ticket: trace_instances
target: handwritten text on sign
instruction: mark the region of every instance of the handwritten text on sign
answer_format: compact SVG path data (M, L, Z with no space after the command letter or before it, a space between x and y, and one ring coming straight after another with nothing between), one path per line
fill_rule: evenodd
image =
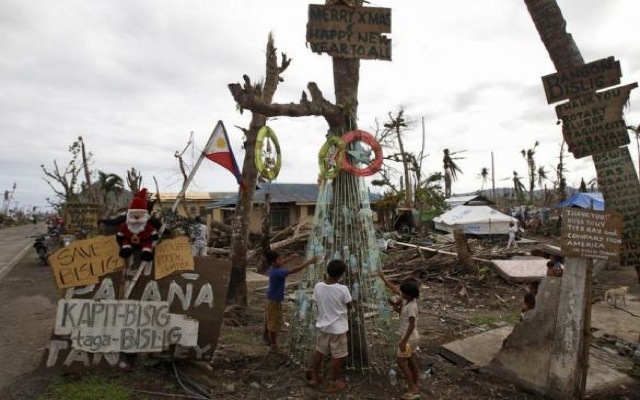
M154 256L155 279L161 279L177 271L193 271L194 267L194 259L192 255L191 248L187 237L182 236L172 239L162 240L155 249Z
M59 289L63 289L80 286L96 284L99 282L99 277L114 271L124 266L124 260L118 256L119 248L114 235L106 237L100 237L72 242L69 246L63 248L50 255L48 259L53 271L56 284Z
M624 225L620 261L621 265L640 265L640 185L628 147L623 147L611 151L594 155L593 159L598 175L598 185L602 191L607 209L624 215Z
M169 303L161 301L111 300L100 301L77 299L61 299L58 304L54 333L58 335L70 335L73 349L91 352L160 352L167 349L172 345L193 346L197 345L198 331L198 321L183 315L169 313Z
M562 216L562 229L561 246L562 252L565 256L618 261L622 239L622 215L613 213L575 208L564 208Z
M67 230L75 230L96 228L98 224L98 213L99 205L90 203L70 203L64 206L63 211L65 218L65 226Z
M619 84L622 75L619 61L615 61L614 56L599 60L590 63L581 65L542 77L544 87L548 103L551 104L563 100L576 97Z
M327 53L334 57L391 60L391 39L383 34L391 32L391 9L370 7L351 8L343 6L330 6L310 4L309 9L309 19L307 25L306 39L314 53Z
M568 145L568 149L577 159L594 154L611 150L629 144L629 135L626 128L626 124L622 116L623 108L629 99L630 91L638 86L636 82L628 85L618 87L579 98L556 106L557 117L562 120L562 130L564 138Z

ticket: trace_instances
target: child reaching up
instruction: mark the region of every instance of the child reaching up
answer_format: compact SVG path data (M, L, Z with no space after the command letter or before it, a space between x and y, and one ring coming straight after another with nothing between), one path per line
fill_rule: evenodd
M284 266L294 255L288 258L284 258L276 251L271 250L266 253L266 259L270 267L268 271L269 283L267 293L266 315L265 330L267 334L267 338L272 350L277 353L281 353L278 344L278 334L282 327L283 323L283 316L282 303L285 297L285 284L286 278L290 275L301 271L318 260L315 257L294 268L288 269Z
M380 269L379 274L388 289L402 298L398 302L390 301L396 311L400 310L400 317L399 334L400 340L397 351L397 360L398 366L404 377L407 383L408 391L400 398L407 400L420 399L420 391L418 387L419 367L415 351L416 346L419 340L419 334L417 329L419 288L418 283L413 280L406 280L398 287L391 283Z
M318 309L318 315L316 323L316 345L309 385L313 387L317 386L320 381L319 371L323 360L326 355L332 355L330 378L330 385L327 389L327 393L333 393L343 390L346 386L345 382L339 379L343 362L348 355L347 333L348 329L348 313L352 300L351 296L347 287L339 283L340 279L347 269L346 264L340 260L333 260L328 263L325 282L317 282L314 288L313 297Z

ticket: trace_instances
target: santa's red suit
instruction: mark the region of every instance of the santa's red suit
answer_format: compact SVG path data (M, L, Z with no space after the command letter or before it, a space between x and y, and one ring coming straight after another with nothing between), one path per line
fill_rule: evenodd
M141 249L141 258L144 262L153 260L153 245L159 238L156 228L148 221L147 200L147 189L141 189L132 200L127 215L127 220L119 225L117 232L117 239L120 246L120 250L119 255L123 258L128 258L132 254L134 249ZM130 223L135 225L141 223L145 225L141 231L134 228L137 232L133 232L130 227ZM143 214L144 218L140 219L130 218L129 213L139 214Z
M123 249L132 247L139 248L143 251L152 251L153 242L158 240L158 233L155 227L149 223L147 223L143 231L138 233L131 232L125 221L119 226L117 234L121 241L121 246Z

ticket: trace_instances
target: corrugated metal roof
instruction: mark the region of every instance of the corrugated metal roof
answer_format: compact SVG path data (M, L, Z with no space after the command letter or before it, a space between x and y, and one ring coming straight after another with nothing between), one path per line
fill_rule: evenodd
M186 200L213 200L224 199L234 195L234 193L230 192L188 192L184 194ZM165 192L160 194L161 201L175 200L179 192Z
M258 183L254 198L254 204L259 204L264 203L265 195L269 191L271 195L270 203L281 203L308 204L312 205L316 203L318 195L318 185L314 183ZM231 206L235 206L238 196L234 195L224 199L210 203L209 207L214 208L218 208ZM370 201L376 201L380 196L376 194L370 194Z

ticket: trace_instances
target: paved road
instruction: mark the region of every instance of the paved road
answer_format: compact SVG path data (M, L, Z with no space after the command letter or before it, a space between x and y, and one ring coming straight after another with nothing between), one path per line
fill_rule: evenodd
M40 363L50 336L54 322L57 294L50 268L40 264L32 247L33 239L25 237L34 234L44 232L44 224L0 229L0 268L3 275L0 279L0 361L0 399L36 399L48 382L42 372L34 373Z
M33 238L28 238L27 236L46 232L44 223L40 223L35 225L31 224L14 227L4 228L0 229L0 279L2 279L27 253L34 240Z

